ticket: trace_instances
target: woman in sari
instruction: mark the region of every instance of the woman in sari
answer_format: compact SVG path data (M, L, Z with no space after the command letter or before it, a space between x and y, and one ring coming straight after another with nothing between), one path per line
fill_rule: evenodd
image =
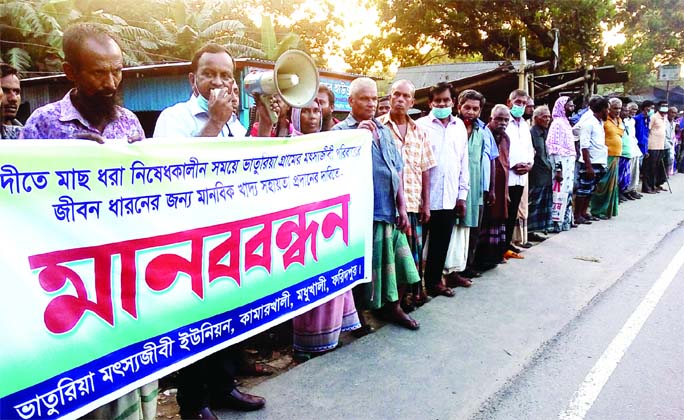
M555 174L559 168L561 173L560 180L560 193L567 194L566 209L558 221L554 221L552 231L557 232L566 231L575 226L573 221L572 198L573 190L574 186L576 153L574 136L572 132L572 127L568 118L574 112L575 106L568 96L561 96L556 100L552 112L552 119L546 141L547 153Z
M304 360L334 349L338 346L340 333L344 331L356 330L361 326L356 308L352 291L350 290L343 294L293 319L293 345L297 358ZM295 131L304 134L318 133L322 127L321 108L316 98L314 101L303 108L292 108L292 122Z
M606 171L605 175L601 178L592 197L590 206L592 216L601 219L607 219L618 215L619 193L618 179L619 177L619 163L622 152L622 139L625 129L623 122L619 115L623 104L619 98L610 98L609 102L608 117L604 124L605 137L605 141L608 151L608 155Z

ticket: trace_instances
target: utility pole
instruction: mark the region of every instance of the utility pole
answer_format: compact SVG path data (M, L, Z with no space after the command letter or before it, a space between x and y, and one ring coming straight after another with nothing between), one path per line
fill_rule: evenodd
M528 88L526 74L527 59L526 48L526 41L525 37L520 37L520 66L518 75L519 77L519 84L518 88L528 93Z

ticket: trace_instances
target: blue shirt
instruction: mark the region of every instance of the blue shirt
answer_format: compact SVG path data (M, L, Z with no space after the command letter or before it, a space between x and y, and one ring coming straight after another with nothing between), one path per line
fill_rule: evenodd
M476 120L482 130L483 138L482 174L483 191L489 191L490 179L491 174L490 173L491 168L490 161L496 159L499 155L498 147L490 130L484 122L479 119Z
M403 160L396 147L390 129L374 117L373 122L376 126L379 139L372 142L372 164L374 195L374 221L396 223L396 199L400 181L399 173L402 169ZM347 118L334 126L331 130L358 129L359 122L350 113Z
M650 121L650 117L646 116L642 113L638 113L634 118L635 124L635 133L637 140L639 148L644 155L648 152L648 140L650 132L649 125Z

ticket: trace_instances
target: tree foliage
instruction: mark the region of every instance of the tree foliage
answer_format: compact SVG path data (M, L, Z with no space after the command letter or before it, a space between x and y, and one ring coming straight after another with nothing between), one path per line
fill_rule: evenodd
M624 43L613 48L607 53L606 62L616 64L628 70L630 77L630 81L627 86L628 90L636 90L653 84L656 79L655 71L658 64L683 64L684 50L684 10L681 0L620 0L617 4L616 24L622 25L622 31L627 38Z
M298 20L284 26L276 23L296 10L300 2L288 3L282 9L272 2L263 2L262 7L269 15L264 21L268 26L262 30L249 18L247 8L251 3L254 7L262 2L255 0L238 1L234 0L116 0L1 0L0 5L0 59L14 63L20 70L53 72L61 70L62 53L61 48L62 35L65 28L76 22L93 22L105 25L120 38L126 66L163 62L189 60L194 52L207 42L215 42L224 46L236 57L263 58L275 59L285 50L291 48L312 49L320 55L329 38L326 29L329 21L309 20L305 14Z
M527 43L527 54L529 59L539 61L551 59L554 39L553 29L559 29L561 38L560 56L562 68L572 68L578 65L595 62L601 55L602 51L600 22L611 18L614 14L614 5L604 0L476 0L470 2L439 0L375 0L381 13L381 37L361 39L348 52L355 66L365 70L377 63L388 64L390 60L397 59L402 66L428 64L441 57L444 52L450 57L480 55L485 60L513 60L519 58L519 38L525 36Z

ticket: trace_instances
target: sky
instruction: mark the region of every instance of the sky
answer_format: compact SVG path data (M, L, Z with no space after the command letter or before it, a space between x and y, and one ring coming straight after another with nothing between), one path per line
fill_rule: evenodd
M342 49L352 46L353 42L368 35L379 35L377 24L379 17L377 10L362 0L344 0L333 3L334 12L345 24L339 31L339 38L335 48L331 48L324 58L327 60L329 69L337 71L349 71L350 67L344 60ZM298 11L290 16L290 22L304 19L315 21L327 20L327 16L319 6L320 0L304 0ZM261 21L260 13L256 13L253 20L256 25L260 25ZM288 19L280 19L279 24L288 25Z

